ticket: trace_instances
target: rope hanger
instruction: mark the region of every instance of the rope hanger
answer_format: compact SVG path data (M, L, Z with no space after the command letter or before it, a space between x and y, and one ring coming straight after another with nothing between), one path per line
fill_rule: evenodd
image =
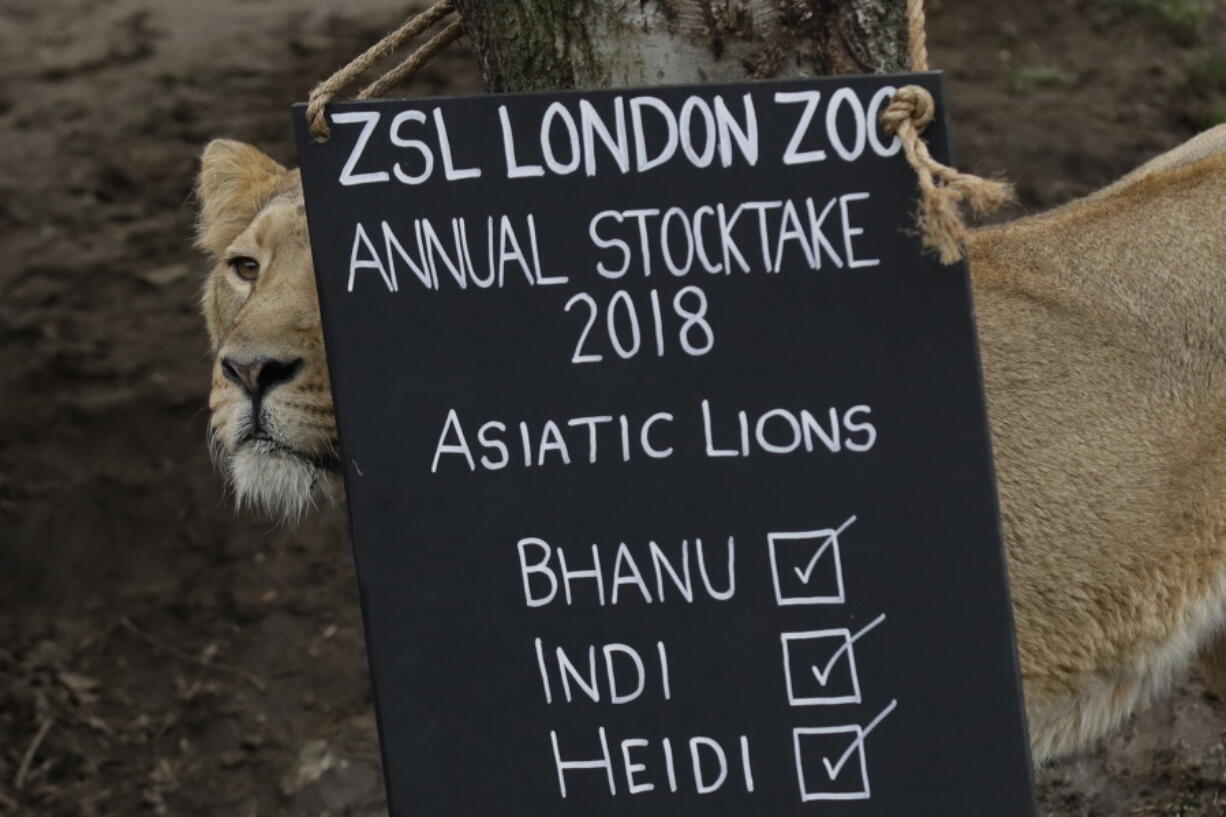
M935 102L929 91L917 85L908 85L897 90L890 104L881 116L884 129L899 138L908 162L917 174L920 193L916 224L925 248L936 253L943 264L949 265L963 259L969 232L960 214L959 203L965 202L976 216L992 212L1015 199L1012 186L1001 180L984 178L962 172L934 160L921 134L935 116ZM906 0L909 38L909 58L913 72L929 71L926 41L926 18L923 0Z
M907 160L916 173L920 192L916 222L925 249L935 252L943 264L952 264L964 258L968 231L958 207L964 201L976 216L991 212L1013 200L1013 188L1005 182L964 173L934 160L921 134L935 117L935 103L929 91L915 84L899 88L881 118L884 129L899 138ZM328 103L380 60L455 12L452 0L441 0L409 20L316 86L310 93L306 114L311 133L317 141L325 141L331 136L325 110ZM410 54L407 58L362 89L353 99L363 100L381 96L396 84L412 77L442 50L463 35L463 20L455 19ZM929 71L926 41L926 18L923 0L906 0L909 59L913 72Z
M449 15L455 10L451 0L440 0L423 12L409 18L399 27L317 85L310 93L306 115L312 134L317 141L326 141L331 135L325 112L325 107L339 92L369 70L372 65ZM364 88L353 98L359 100L380 96L398 82L411 78L437 54L463 34L462 21L456 20L418 48L398 65Z

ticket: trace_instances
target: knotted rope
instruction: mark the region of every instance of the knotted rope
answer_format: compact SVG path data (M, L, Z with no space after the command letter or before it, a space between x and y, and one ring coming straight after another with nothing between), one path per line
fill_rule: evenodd
M1013 189L1008 183L960 172L933 159L921 135L935 115L935 104L931 94L921 86L909 85L899 89L882 115L882 122L886 130L899 138L908 161L917 174L920 192L920 197L916 221L925 247L936 252L942 263L952 265L964 257L968 230L961 216L959 204L964 201L977 216L996 210L1013 199ZM923 0L907 0L910 63L913 71L929 71Z
M406 20L400 27L373 45L360 55L316 86L309 95L306 115L312 135L319 141L325 140L331 135L324 108L341 89L352 83L380 60L451 14L455 10L451 0L441 0L423 12ZM367 99L381 95L396 83L411 77L434 56L463 34L463 25L459 19L449 24L400 63L360 91L354 99Z

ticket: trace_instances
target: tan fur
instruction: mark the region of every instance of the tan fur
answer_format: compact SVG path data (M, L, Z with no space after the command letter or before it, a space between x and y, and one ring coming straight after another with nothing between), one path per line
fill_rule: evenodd
M1103 734L1202 656L1209 677L1226 694L1226 417L1226 233L1220 226L1226 206L1226 128L1219 128L1148 164L1109 188L1051 213L974 233L971 242L973 280L1027 706L1036 761L1077 749ZM202 171L202 245L216 256L248 240L271 258L277 271L244 302L220 267L213 271L203 304L217 348L295 349L307 355L312 372L325 372L300 194L293 175L251 155L209 183L211 145ZM312 396L314 428L300 444L309 448L333 433L325 381L317 378ZM212 406L222 446L232 419L231 385L215 376ZM245 155L232 142L215 153L229 162Z
M230 481L239 504L252 504L272 513L292 517L299 515L321 494L331 494L336 486L336 433L299 174L287 170L251 146L220 139L211 143L204 152L197 190L201 205L197 244L216 262L206 281L201 300L214 355L212 371L210 442ZM273 389L262 402L261 423L271 440L245 439L253 424L253 405L240 387L222 375L222 360L227 357L239 360L262 358L304 361L301 370L292 380ZM244 282L227 262L238 255L259 261L259 274L255 283Z
M1219 128L1150 163L1104 191L1052 212L974 234L970 248L977 312L1030 727L1037 759L1078 748L1111 728L1149 697L1164 690L1216 638L1226 616L1226 243L1226 128Z

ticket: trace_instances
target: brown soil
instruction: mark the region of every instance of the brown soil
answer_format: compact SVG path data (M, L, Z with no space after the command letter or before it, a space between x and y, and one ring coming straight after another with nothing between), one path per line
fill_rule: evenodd
M194 159L207 139L225 135L257 143L281 160L292 161L288 107L322 76L399 21L404 6L384 0L349 0L330 12L305 0L4 0L0 10L0 508L0 813L27 815L382 815L379 767L354 580L341 513L329 508L295 530L233 514L203 445L208 359L195 301L203 265L190 248ZM1218 12L1196 37L1144 8L1195 6L1198 0L987 1L932 4L933 62L951 71L956 146L965 168L1009 173L1032 210L1085 193L1188 137L1214 108L1212 80L1190 88L1188 77L1224 29ZM1091 752L1039 773L1042 813L1048 817L1226 814L1226 711L1192 679ZM461 48L439 58L408 92L424 94L477 90L472 57Z

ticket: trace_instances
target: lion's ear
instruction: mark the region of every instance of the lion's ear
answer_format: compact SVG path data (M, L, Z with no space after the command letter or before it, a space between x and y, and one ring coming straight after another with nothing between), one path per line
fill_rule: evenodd
M197 246L218 258L234 238L243 231L284 181L288 170L253 146L233 140L218 139L209 143L202 154L201 167L196 187L201 206L197 227Z

